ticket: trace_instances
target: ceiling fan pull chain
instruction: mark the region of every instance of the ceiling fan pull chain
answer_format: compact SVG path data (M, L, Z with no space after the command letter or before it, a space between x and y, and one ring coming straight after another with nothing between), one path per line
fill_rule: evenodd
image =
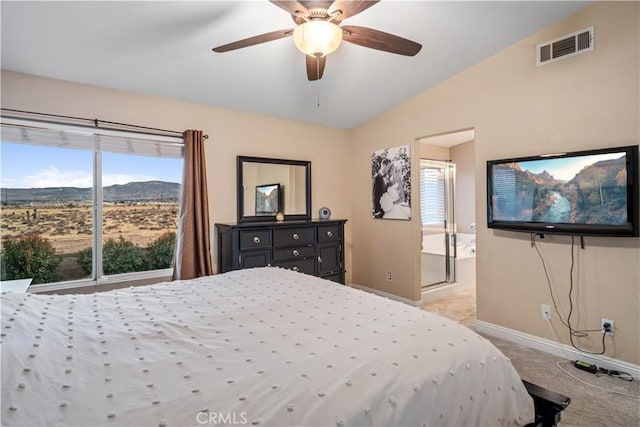
M317 63L316 70L318 86L317 87L317 106L319 109L320 105L320 61L320 57L317 57L316 59Z

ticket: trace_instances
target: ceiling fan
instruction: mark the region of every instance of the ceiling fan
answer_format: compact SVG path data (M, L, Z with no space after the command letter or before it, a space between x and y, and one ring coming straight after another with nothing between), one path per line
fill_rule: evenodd
M222 53L292 36L295 44L305 55L307 74L308 80L318 80L322 77L326 62L326 56L338 48L342 40L369 48L407 56L414 56L419 52L422 46L416 42L391 34L361 26L340 25L342 21L359 13L375 5L380 0L370 1L349 0L311 1L269 1L275 5L290 13L296 25L295 28L275 31L247 38L213 48L214 52Z

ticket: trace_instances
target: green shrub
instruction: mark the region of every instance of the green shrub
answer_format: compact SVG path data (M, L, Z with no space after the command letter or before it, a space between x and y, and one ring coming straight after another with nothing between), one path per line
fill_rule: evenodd
M176 237L176 232L166 232L148 246L147 259L147 266L149 270L169 268L172 266Z
M108 275L147 270L146 262L142 253L142 249L138 246L120 236L118 239L108 239L103 245L103 274ZM92 248L87 248L79 252L78 257L78 262L86 273L90 275L92 268Z
M78 252L77 257L77 261L87 275L91 275L92 271L92 248L88 247Z
M103 246L103 270L105 275L142 271L147 270L145 260L140 247L120 236L117 240L109 239Z
M32 284L57 282L58 278L57 269L62 259L56 255L55 250L49 240L38 235L26 235L20 237L8 238L3 243L0 255L0 280L10 280L32 278Z

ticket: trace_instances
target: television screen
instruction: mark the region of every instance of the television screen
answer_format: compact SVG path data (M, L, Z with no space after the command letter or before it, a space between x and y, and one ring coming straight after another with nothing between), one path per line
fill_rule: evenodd
M491 161L487 162L488 227L539 233L560 233L584 235L638 236L638 146L614 148Z

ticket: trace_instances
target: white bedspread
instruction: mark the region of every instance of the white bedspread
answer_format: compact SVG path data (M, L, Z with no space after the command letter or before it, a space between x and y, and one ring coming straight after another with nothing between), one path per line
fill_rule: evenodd
M105 426L269 425L288 426L312 425L441 426L521 425L533 420L533 403L508 359L488 341L467 328L432 313L362 291L280 268L264 268L232 272L205 278L85 295L2 294L1 346L2 426L64 425Z

